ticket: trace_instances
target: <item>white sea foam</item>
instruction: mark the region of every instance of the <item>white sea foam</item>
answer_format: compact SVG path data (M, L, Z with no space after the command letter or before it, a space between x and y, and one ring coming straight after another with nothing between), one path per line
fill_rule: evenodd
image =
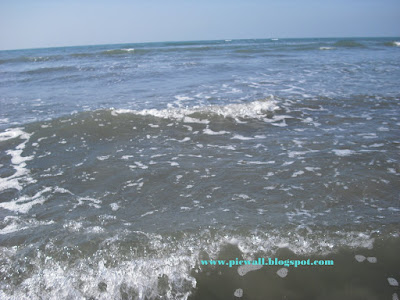
M22 128L10 128L12 129L7 129L3 132L0 133L0 142L20 137L24 139L28 139L30 135L23 131Z
M92 206L90 207L100 208L100 205L101 201L97 199L89 197L79 197L76 199L78 202L78 203L74 205L74 208L78 207L76 206L81 206L87 203L87 205Z
M286 268L282 268L277 271L277 275L282 278L285 278L288 274L288 269Z
M143 164L144 163L142 163L138 161L136 162L134 162L139 168L144 169L148 169L148 166Z
M159 210L153 210L155 211L150 211L145 213L140 216L140 217L144 217L148 215L151 215L158 211Z
M355 255L355 257L356 261L361 262L365 261L366 257L362 255Z
M304 171L300 170L301 171L297 171L292 174L292 177L298 177L299 175L303 175L304 173Z
M245 275L249 272L261 269L264 266L262 265L242 265L238 267L238 273L240 276L244 276Z
M98 156L97 159L101 161L106 160L111 156L109 155L105 156Z
M345 156L349 156L354 154L357 153L353 150L345 149L333 149L332 151L335 155L343 157Z
M21 155L23 151L20 147L19 149L20 144L17 148L19 150L9 150L8 149L7 154L11 155L11 163L14 165L18 165L22 167L25 167L25 161L28 161L33 159L33 156L28 156L24 157Z
M23 219L19 217L13 216L6 216L3 221L6 225L5 227L0 230L0 234L8 234L17 232L22 231L27 229L31 229L39 226L48 225L54 224L54 221L39 221L35 219Z
M217 131L212 131L211 129L207 128L203 130L203 133L209 135L218 135L229 134L229 132L225 131L221 131L215 132Z
M16 146L15 150L7 150L6 153L11 156L11 163L14 169L15 169L15 173L8 177L0 178L0 191L8 189L13 189L22 190L24 182L33 182L32 178L28 177L29 171L26 167L26 161L32 160L34 156L22 156L23 151L32 134L29 134L23 131L22 128L12 128L0 133L0 142L2 142L13 139L18 138L24 140L23 142Z
M383 143L375 143L371 145L368 146L371 147L375 148L382 147L385 145Z
M205 124L209 124L209 121L207 120L198 119L189 117L188 116L184 116L183 121L185 123L190 123Z
M308 151L289 151L288 153L288 157L292 158L297 157L302 158L304 154L315 152L318 152L318 150L310 150Z
M67 229L72 232L78 232L82 229L83 225L82 222L78 222L73 220L68 220L63 226L63 228Z
M285 121L284 119L282 122L278 123L271 123L271 125L279 127L287 127L288 126Z
M305 167L306 170L310 172L314 172L318 170L321 170L321 168L317 167Z
M132 155L125 155L120 158L124 160L130 160L128 159L135 157Z
M244 238L239 239L238 247L245 257L251 257L257 252L274 253L278 248L287 248L296 254L310 254L315 253L326 254L331 252L333 248L345 245L352 248L364 248L371 249L373 248L374 238L369 234L357 232L346 232L340 233L338 232L330 236L329 238L320 234L314 232L310 233L310 239L301 235L295 234L292 236L283 236L278 233L266 232L256 232L258 233ZM317 236L319 236L318 240L313 239Z
M361 133L363 134L358 134L356 135L361 136L365 139L372 139L377 138L377 134L375 133Z
M10 224L0 230L0 234L4 234L3 235L20 231L24 230L30 227L27 226L22 226L24 227L19 226L19 224L15 223L11 223L13 224Z
M104 232L104 228L103 228L99 226L94 226L86 228L85 227L85 231L88 233L92 233L96 234Z
M255 138L251 137L247 137L240 135L237 134L235 135L230 139L246 140L251 140Z
M177 95L176 94L175 99L177 99L179 101L193 100L193 98L185 96Z
M224 146L209 144L206 146L210 147L223 149L228 150L236 150L236 148L232 145Z
M391 277L387 278L389 285L393 286L397 286L395 287L399 286L399 284L397 280L394 278Z
M234 293L234 296L238 298L241 298L243 295L243 289L239 288L240 289L236 289Z
M264 139L267 137L264 135L255 135L254 138L259 139Z
M0 203L0 207L1 207L8 210L23 213L27 213L34 205L43 204L47 199L43 194L47 193L52 191L53 189L49 187L44 187L43 189L32 196L26 195L24 195L15 200L8 202L4 202Z
M117 211L120 207L117 203L111 203L110 206L113 211Z
M262 165L273 164L276 162L274 161L268 161L264 162L260 161L245 161L241 160L239 161L238 162L238 163L243 164L247 164Z
M57 186L57 187L54 188L54 192L57 193L61 193L73 195L73 193L66 189L62 188L61 188Z
M102 300L111 299L123 299L133 293L135 299L155 299L160 297L159 292L167 299L179 299L186 300L196 286L196 279L190 275L190 271L194 266L195 258L184 253L178 253L168 256L160 255L151 259L141 258L117 261L111 265L104 258L97 261L83 258L72 267L65 263L49 258L44 262L36 261L40 266L40 271L27 278L13 291L13 295L8 295L4 291L0 296L4 296L4 299L16 300L35 299L80 299L93 298ZM89 227L86 231L92 234L102 233L105 229L98 227Z
M355 232L337 232L333 235L326 236L325 232L312 232L308 238L294 233L285 237L280 230L275 232L257 232L243 236L234 236L224 233L215 235L208 230L193 234L185 234L185 238L176 240L164 237L160 235L137 231L123 230L117 236L109 238L99 251L93 255L80 257L73 265L68 261L33 257L31 262L40 268L40 273L33 272L12 290L12 295L4 293L5 299L53 299L57 298L74 299L89 298L104 299L121 299L125 294L134 295L138 299L154 299L164 295L166 299L187 299L196 286L196 279L192 274L201 270L207 270L207 266L200 265L199 259L205 251L211 259L216 259L220 253L221 248L228 244L235 244L242 253L245 260L252 260L261 253L274 254L276 249L285 247L297 254L304 254L332 252L332 246L348 245L351 240L351 247L364 247L366 241L371 240L368 235L361 235ZM143 255L135 251L129 258L129 253L120 256L118 248L114 246L112 241L119 241L136 233L149 243L145 246L152 250ZM10 265L16 252L11 249L1 250L0 257L6 261L5 266ZM72 231L83 231L84 227L81 222L69 221L63 227ZM84 232L90 234L100 234L105 232L105 227L91 226ZM249 271L262 267L261 265L254 267L251 264L250 268L242 267L238 268L238 273L243 276ZM287 275L287 271L280 270L278 276ZM199 244L199 240L208 242ZM48 246L53 247L51 240ZM317 235L319 240L314 240ZM109 250L105 249L109 245Z
M222 106L215 105L209 106L196 106L192 108L172 108L159 110L155 109L136 110L120 109L112 109L111 113L115 116L119 114L125 114L129 113L138 115L149 116L153 116L166 119L173 119L180 120L186 123L200 123L207 124L209 120L200 120L191 116L192 114L199 113L212 114L221 116L227 118L255 118L260 119L264 118L266 111L273 111L279 108L277 105L275 100L271 99L266 99L247 103L235 104L230 104Z

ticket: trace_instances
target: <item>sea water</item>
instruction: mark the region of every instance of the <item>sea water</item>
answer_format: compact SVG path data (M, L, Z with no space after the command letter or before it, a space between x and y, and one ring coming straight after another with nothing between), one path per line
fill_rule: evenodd
M397 299L400 276L400 195L399 168L400 132L400 38L359 39L268 39L149 43L0 51L0 299ZM255 260L260 259L334 260L334 266L273 266L253 267L244 272L241 266L203 266L201 260Z

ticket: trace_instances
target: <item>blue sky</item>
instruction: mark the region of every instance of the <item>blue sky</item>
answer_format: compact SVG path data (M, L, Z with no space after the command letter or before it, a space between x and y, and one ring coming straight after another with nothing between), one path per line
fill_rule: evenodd
M140 1L116 0L112 1L98 0L8 0L0 0L0 49L13 49L78 45L193 40L234 39L246 38L333 37L400 36L400 0L230 0L154 0Z

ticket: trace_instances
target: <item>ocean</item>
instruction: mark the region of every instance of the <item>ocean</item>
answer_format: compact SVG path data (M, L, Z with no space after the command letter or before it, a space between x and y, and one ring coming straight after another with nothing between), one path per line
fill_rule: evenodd
M275 39L144 43L0 51L0 299L7 299L315 299L399 299L400 263L400 38ZM333 265L245 265L245 261L262 260L332 261ZM230 266L217 261L235 262Z

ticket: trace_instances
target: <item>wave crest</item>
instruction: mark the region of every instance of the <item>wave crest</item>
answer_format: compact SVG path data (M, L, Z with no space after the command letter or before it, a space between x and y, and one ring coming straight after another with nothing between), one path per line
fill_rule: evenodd
M362 44L354 41L352 40L339 40L333 45L336 47L354 48L365 48L365 45Z
M203 116L206 118L209 116L221 116L225 118L241 119L262 119L268 111L269 112L279 109L276 102L272 97L263 100L259 100L247 103L243 103L223 105L200 106L191 108L175 108L158 110L158 109L133 110L125 109L112 109L112 115L127 114L132 114L144 116L152 116L165 119L187 120L193 119L189 117L196 115Z

